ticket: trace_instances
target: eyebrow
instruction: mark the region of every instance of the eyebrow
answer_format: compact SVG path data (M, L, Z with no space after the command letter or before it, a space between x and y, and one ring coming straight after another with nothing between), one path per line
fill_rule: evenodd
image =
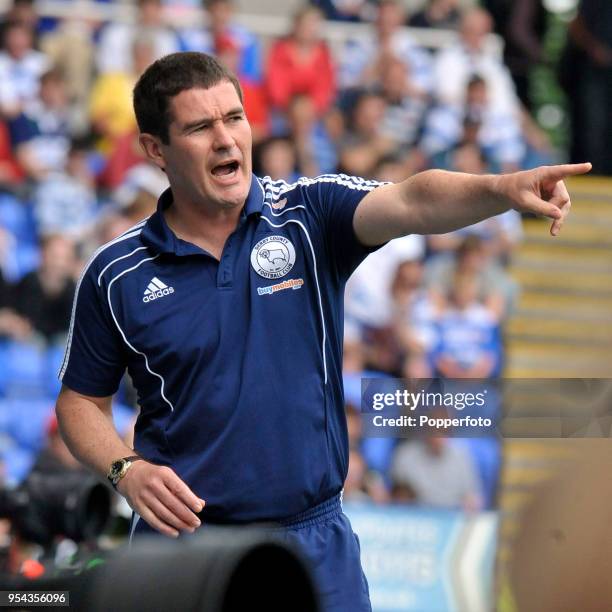
M209 117L204 117L185 124L182 128L182 132L186 132L193 128L201 125L207 123L214 121L214 119ZM223 115L223 119L233 116L238 115L243 115L245 110L241 107L235 107Z

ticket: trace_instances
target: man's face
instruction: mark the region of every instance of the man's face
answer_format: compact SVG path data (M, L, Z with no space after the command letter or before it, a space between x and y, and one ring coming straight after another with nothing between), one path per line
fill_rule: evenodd
M467 48L473 52L477 53L481 51L484 45L486 37L492 30L492 21L490 16L483 10L475 9L465 15L461 25L461 36L463 41Z
M379 35L383 36L392 34L401 24L403 19L401 6L393 3L385 3L380 6L376 20L376 25Z
M18 60L23 58L31 48L32 44L32 38L29 30L25 27L17 25L11 28L10 28L6 36L5 45L6 50L11 57Z
M160 165L166 172L175 196L185 198L194 203L206 202L226 209L243 205L250 189L252 166L251 154L252 146L251 129L234 85L228 81L224 81L208 89L196 88L183 91L173 98L170 104L171 122L169 128L169 144L160 144L160 150L163 161Z
M222 32L228 28L233 16L233 7L231 1L227 0L218 0L209 6L208 11L211 29L216 32Z

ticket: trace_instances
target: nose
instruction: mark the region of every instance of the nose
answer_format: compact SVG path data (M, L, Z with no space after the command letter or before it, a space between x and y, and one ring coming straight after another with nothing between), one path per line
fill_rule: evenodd
M215 150L231 149L235 142L233 137L230 131L223 121L217 121L214 125L214 146Z

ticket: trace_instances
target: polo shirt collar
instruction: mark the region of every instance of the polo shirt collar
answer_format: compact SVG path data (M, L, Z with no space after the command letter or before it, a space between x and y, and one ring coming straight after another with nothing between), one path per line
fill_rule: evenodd
M168 226L163 213L174 201L170 187L159 196L156 212L145 223L141 236L144 243L158 253L173 253L177 255L182 255L202 253L199 247L178 238ZM264 190L258 178L252 173L250 189L241 215L248 217L254 214L261 213L264 201Z

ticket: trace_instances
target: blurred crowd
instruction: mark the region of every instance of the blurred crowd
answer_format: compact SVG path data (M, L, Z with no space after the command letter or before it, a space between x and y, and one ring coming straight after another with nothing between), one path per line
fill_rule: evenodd
M490 9L460 6L458 0L429 0L421 11L409 15L400 0L322 0L298 9L285 36L270 41L256 35L238 20L233 0L194 2L138 0L133 20L104 22L78 14L59 18L38 15L33 0L15 0L1 19L0 78L0 451L4 458L4 482L14 486L27 474L44 443L71 316L72 300L83 266L96 249L153 212L159 194L168 186L164 174L145 162L138 144L130 92L139 75L156 58L181 49L213 53L239 76L254 137L254 172L290 182L298 177L338 172L386 181L399 181L423 169L435 167L474 173L508 172L556 160L556 153L531 117L527 69L541 60L542 3L535 0L485 3ZM437 439L404 441L363 439L359 430L359 401L351 390L362 374L405 377L494 378L502 372L504 360L502 329L518 293L505 268L522 236L520 216L513 211L446 236L408 237L394 241L367 259L349 281L346 296L345 367L351 458L345 498L418 503L441 508L475 510L493 507L499 451L479 441ZM610 75L611 50L604 41L609 32L586 7L571 28L572 40L596 70ZM333 51L325 37L326 19L366 23L366 28ZM437 50L422 47L407 26L455 31L454 42ZM127 432L137 404L128 380L117 397L117 418ZM198 11L204 25L173 25L167 14L178 7ZM506 53L502 55L490 41L494 30L506 37ZM585 95L583 105L596 103Z

